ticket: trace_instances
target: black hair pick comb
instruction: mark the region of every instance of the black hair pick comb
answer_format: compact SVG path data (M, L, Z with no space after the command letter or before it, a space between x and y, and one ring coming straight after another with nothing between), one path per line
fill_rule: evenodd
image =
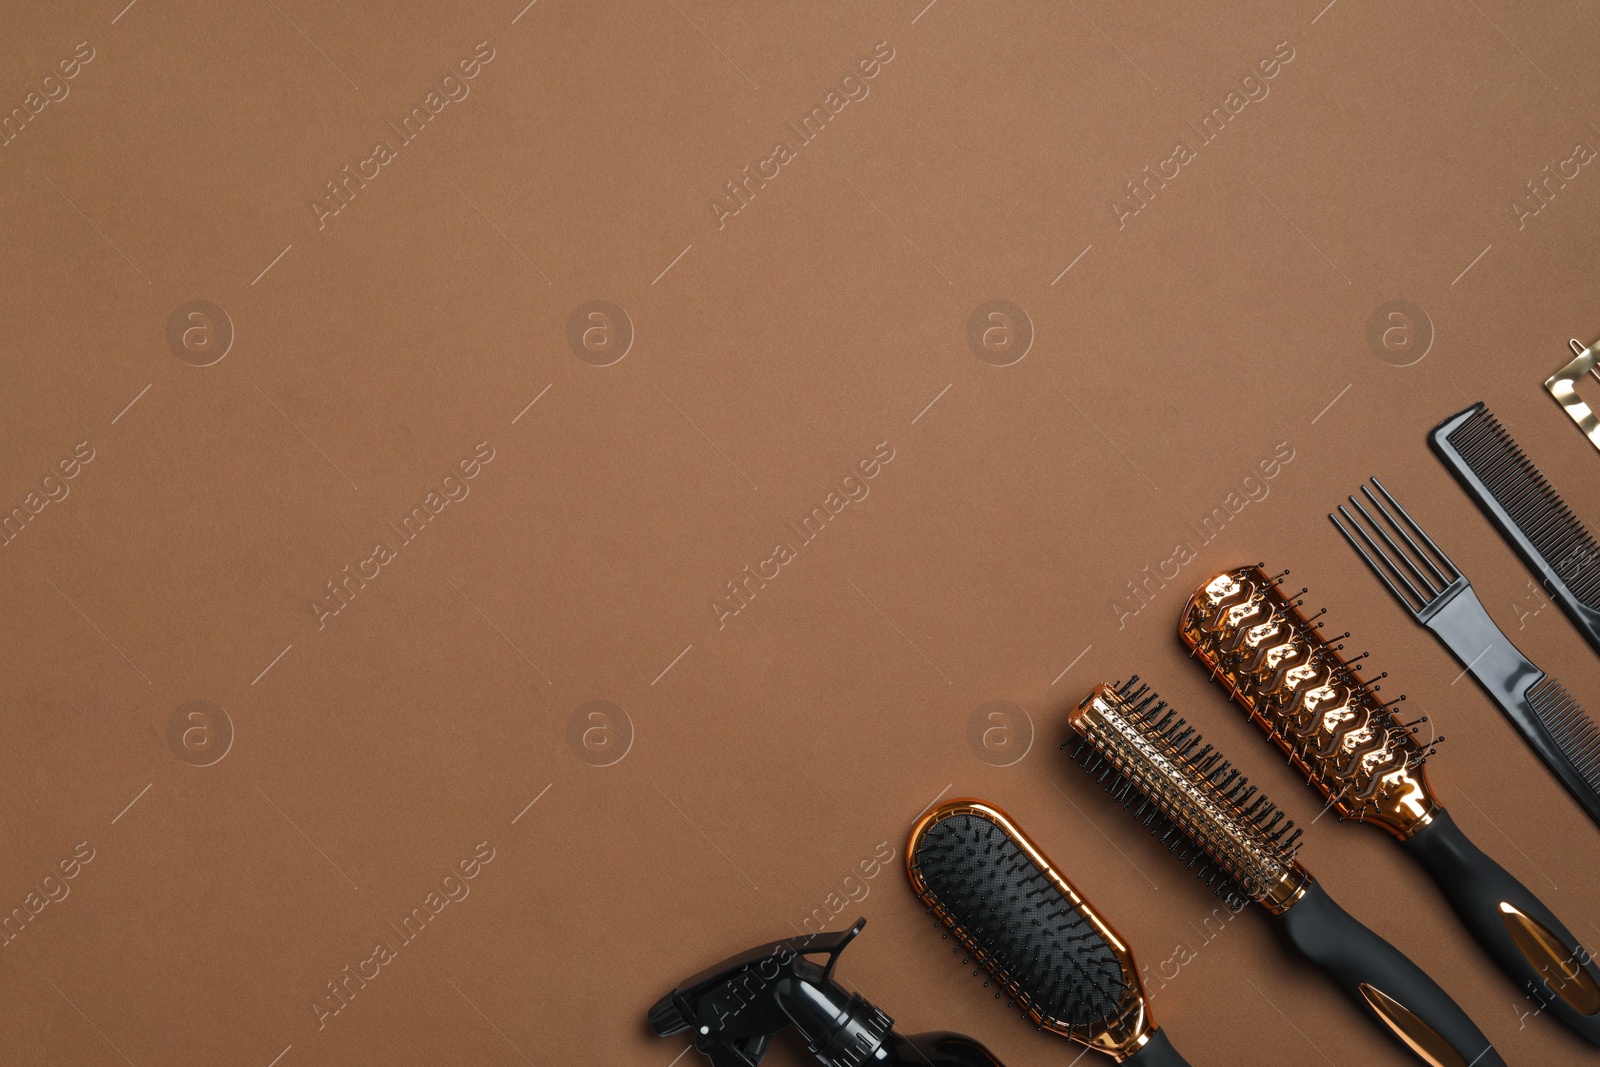
M1600 824L1600 728L1556 680L1527 659L1488 614L1467 577L1375 476L1361 491L1366 503L1352 494L1329 518L1415 620L1434 633L1505 713L1523 737L1593 819ZM1593 1036L1600 1040L1600 1017L1592 1025Z
M962 946L989 977L984 986L995 985L1039 1027L1099 1051L1133 1067L1186 1067L1186 1063L1151 1018L1132 952L1018 826L1000 809L978 800L958 798L924 815L914 827L907 850L907 870L913 889L940 926Z
M1123 685L1101 684L1070 715L1070 724L1083 738L1073 756L1117 799L1228 900L1253 899L1274 915L1290 943L1306 958L1324 968L1355 1003L1417 1057L1433 1067L1504 1067L1504 1061L1464 1011L1416 964L1337 905L1296 859L1298 832L1271 803L1136 676Z

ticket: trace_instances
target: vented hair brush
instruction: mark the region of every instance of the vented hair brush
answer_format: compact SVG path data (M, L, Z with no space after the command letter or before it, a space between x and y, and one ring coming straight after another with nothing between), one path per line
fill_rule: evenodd
M1392 710L1404 697L1384 704L1373 685L1358 675L1358 664L1339 655L1343 645L1330 643L1300 610L1299 592L1291 598L1258 566L1220 574L1197 591L1185 608L1179 632L1195 656L1343 817L1377 824L1398 838L1432 876L1462 921L1507 974L1575 1031L1600 1044L1600 975L1589 953L1537 897L1468 839L1433 795L1422 764L1432 750L1422 748L1414 734L1426 717L1402 724Z
M1295 858L1299 833L1284 815L1148 688L1133 678L1119 687L1104 683L1089 694L1069 718L1081 738L1073 757L1226 901L1236 908L1251 899L1267 908L1300 954L1324 968L1356 1003L1422 1061L1436 1067L1503 1067L1503 1060L1464 1011L1415 963L1339 907Z
M1001 810L977 800L963 799L946 803L923 816L913 830L905 858L912 887L934 917L991 978L1000 988L1038 1027L1056 1033L1134 1067L1186 1067L1186 1063L1151 1018L1132 952L1029 838Z

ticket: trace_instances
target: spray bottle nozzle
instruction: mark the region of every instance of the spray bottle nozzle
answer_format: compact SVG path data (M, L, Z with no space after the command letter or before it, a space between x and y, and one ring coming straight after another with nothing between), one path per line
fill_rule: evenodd
M763 1058L774 1034L792 1024L816 1046L829 1044L841 1027L856 1029L866 1026L887 1033L890 1021L858 997L850 996L833 983L832 974L840 953L864 928L867 919L861 918L847 931L798 936L765 944L724 961L681 984L651 1008L648 1022L657 1036L667 1036L693 1028L695 1047L717 1067L754 1067ZM823 967L805 957L827 955Z

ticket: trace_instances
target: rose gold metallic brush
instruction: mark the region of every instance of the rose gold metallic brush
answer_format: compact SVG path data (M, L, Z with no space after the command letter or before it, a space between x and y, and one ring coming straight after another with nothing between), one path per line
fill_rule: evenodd
M1287 595L1280 585L1283 575L1269 576L1258 566L1237 569L1212 578L1193 595L1183 613L1179 633L1194 655L1342 817L1376 824L1397 838L1425 867L1468 929L1507 974L1562 1021L1591 1042L1600 1043L1600 972L1586 949L1536 896L1467 838L1433 794L1422 762L1429 754L1414 737L1425 718L1401 724L1392 710L1404 697L1386 703L1340 652L1300 610L1300 593Z

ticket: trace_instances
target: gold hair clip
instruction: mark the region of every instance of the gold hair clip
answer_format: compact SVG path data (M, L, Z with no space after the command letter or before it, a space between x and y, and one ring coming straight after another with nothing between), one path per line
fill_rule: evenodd
M1545 381L1545 387L1597 449L1600 449L1600 419L1591 406L1578 396L1576 387L1579 380L1589 374L1600 380L1600 347L1585 347L1575 338L1569 342L1576 355L1572 361Z

